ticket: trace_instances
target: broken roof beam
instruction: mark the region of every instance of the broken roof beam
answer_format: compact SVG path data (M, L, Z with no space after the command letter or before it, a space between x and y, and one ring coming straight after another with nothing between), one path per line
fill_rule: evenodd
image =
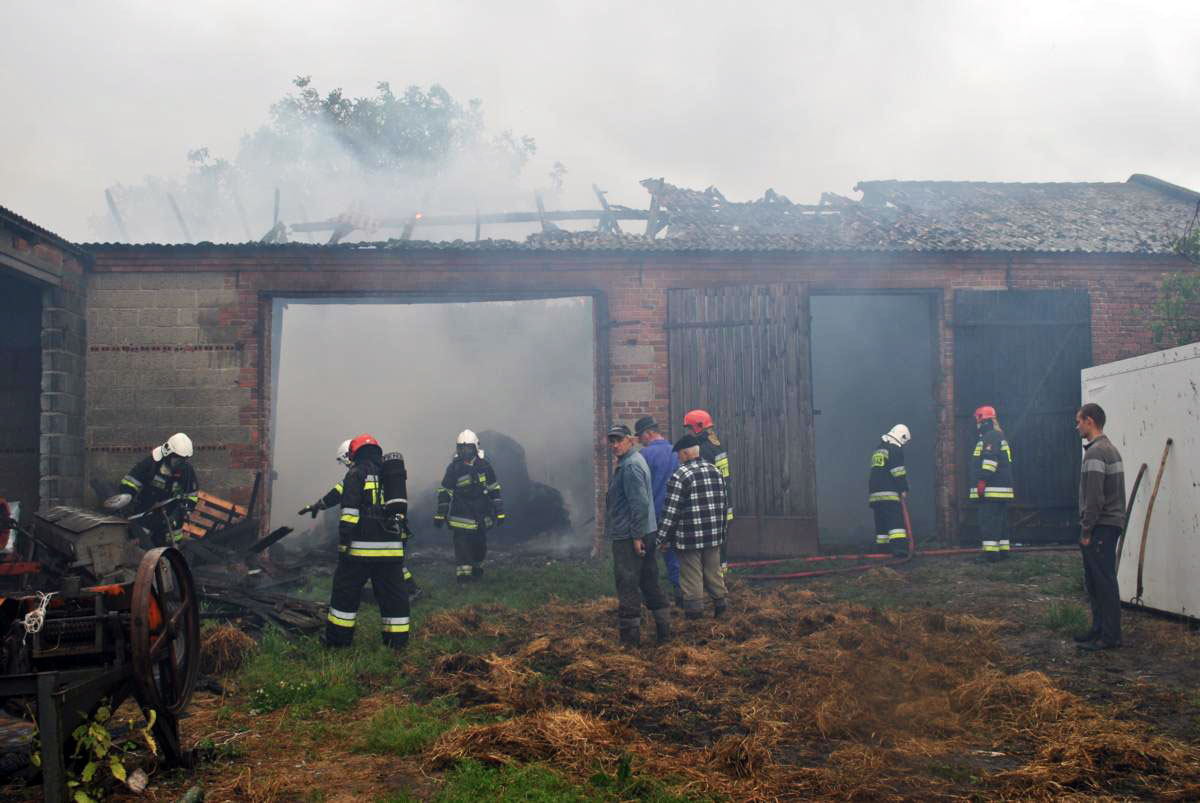
M609 210L573 210L547 211L540 215L537 211L504 213L443 215L422 216L420 220L421 226L435 226L522 223L539 223L543 221L592 220L611 218L618 220L648 220L649 211L610 206ZM344 221L327 220L290 224L291 230L297 232L314 232L334 230L345 225ZM373 220L373 225L378 228L403 228L409 225L413 217Z

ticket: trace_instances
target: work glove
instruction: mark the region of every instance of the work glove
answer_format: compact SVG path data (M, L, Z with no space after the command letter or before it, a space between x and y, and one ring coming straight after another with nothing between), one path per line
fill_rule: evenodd
M306 506L298 511L298 515L303 515L307 513L314 519L315 519L319 511L318 505L312 504L307 506Z
M986 480L979 480L977 483L977 494L979 500L983 500L986 486Z

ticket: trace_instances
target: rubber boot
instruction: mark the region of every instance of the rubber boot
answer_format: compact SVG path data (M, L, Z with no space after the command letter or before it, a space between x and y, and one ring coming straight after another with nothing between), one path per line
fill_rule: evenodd
M669 608L663 608L652 611L654 617L656 632L656 643L661 645L667 643L671 639L670 624L670 612Z
M619 618L619 640L622 645L631 646L640 646L640 617L635 618Z
M727 606L725 599L714 600L714 609L713 614L715 619L720 619L726 614Z

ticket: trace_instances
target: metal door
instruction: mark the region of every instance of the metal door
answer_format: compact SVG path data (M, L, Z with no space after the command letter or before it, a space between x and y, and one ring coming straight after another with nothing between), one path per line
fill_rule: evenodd
M995 407L1013 454L1015 501L1009 508L1014 540L1025 543L1070 540L1077 530L1077 502L1080 443L1071 423L1080 402L1079 371L1091 365L1091 313L1088 292L1080 290L960 291L955 292L955 398L960 536L967 541L975 540L974 516L967 502L972 449L977 439L973 418L973 409L986 403Z

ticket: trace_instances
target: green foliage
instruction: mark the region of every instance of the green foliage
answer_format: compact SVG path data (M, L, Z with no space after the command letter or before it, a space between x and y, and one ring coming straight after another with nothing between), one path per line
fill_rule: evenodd
M110 728L113 711L107 706L101 706L91 718L85 720L73 731L74 751L69 755L66 769L68 789L73 803L92 803L105 799L108 790L115 782L124 783L129 775L125 763L128 756L141 749L133 740L114 741ZM151 754L157 754L157 746L150 732L155 720L155 712L151 710L149 720L139 729L132 720L127 723L130 729L139 732ZM33 766L42 766L40 739L35 737L35 750L31 758Z
M1155 345L1166 349L1200 340L1200 273L1180 273L1167 274L1163 281L1158 298L1153 306L1151 327ZM1187 246L1189 258L1198 261L1197 256L1200 251L1197 240L1200 235L1199 229L1187 239L1191 244Z
M465 724L465 720L457 714L457 707L454 700L442 698L425 705L388 706L374 714L366 725L363 748L367 752L377 754L412 755L424 752L443 732Z
M1071 602L1051 602L1041 620L1041 625L1049 629L1061 632L1081 631L1087 629L1089 623L1087 612L1078 604Z

